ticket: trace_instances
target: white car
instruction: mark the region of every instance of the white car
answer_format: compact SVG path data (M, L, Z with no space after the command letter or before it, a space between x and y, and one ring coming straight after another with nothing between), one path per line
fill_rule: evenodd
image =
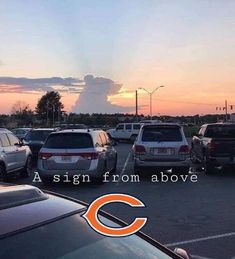
M117 128L113 129L107 130L107 135L108 133L109 137L115 140L126 140L132 142L133 144L139 132L140 128L142 124L140 123L120 123L115 127Z
M158 171L173 169L172 170L174 173L183 174L188 174L190 165L190 160L189 156L190 150L186 138L184 134L183 127L177 124L169 123L162 123L160 124L143 125L140 130L139 134L133 147L134 159L134 170L136 174L142 173L143 170L147 168L152 168Z
M71 179L77 175L88 175L101 184L103 180L103 174L108 171L111 172L115 172L117 164L117 153L107 135L104 131L100 130L84 129L76 129L72 130L67 130L51 133L44 144L39 153L38 160L38 171L43 182L47 183L48 182L55 181L55 176L62 179L66 172Z
M0 128L0 181L4 181L5 180L17 172L20 172L21 177L29 177L32 171L32 154L28 146L26 146L10 131L6 129L2 128Z

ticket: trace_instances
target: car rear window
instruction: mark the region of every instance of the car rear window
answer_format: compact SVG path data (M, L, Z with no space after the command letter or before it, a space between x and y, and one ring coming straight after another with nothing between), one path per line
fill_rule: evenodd
M28 133L25 138L26 141L45 141L46 139L52 131L44 130L35 130L28 132Z
M182 137L181 132L179 127L152 127L150 128L144 128L143 131L142 137L142 141L147 142L159 142L166 141L175 142L182 141Z
M216 138L235 138L235 125L209 125L206 130L205 135L205 137Z
M91 137L90 134L86 133L60 133L58 134L54 134L50 135L50 136L44 145L45 148L60 149L73 149L88 148L92 148L93 146L93 142Z

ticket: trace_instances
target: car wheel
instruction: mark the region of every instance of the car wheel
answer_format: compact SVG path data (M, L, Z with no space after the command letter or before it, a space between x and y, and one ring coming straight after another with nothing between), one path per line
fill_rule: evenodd
M172 172L176 174L185 175L189 174L189 167L176 167L178 168L174 168L173 167Z
M6 172L5 168L1 163L0 166L0 181L5 181L6 179Z
M131 143L134 143L137 137L137 135L131 135L130 140Z
M93 178L93 182L96 184L101 185L105 183L103 180L104 180L103 176L107 171L107 165L105 160L104 165L103 173L99 176Z
M23 169L23 171L21 173L21 177L25 178L30 177L30 176L32 172L32 167L33 161L32 163L32 158L30 155L27 159L25 166Z

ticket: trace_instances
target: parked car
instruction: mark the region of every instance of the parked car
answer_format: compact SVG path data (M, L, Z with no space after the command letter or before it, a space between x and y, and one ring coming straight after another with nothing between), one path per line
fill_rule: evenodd
M116 127L115 129L110 129L106 131L110 138L114 139L115 140L126 140L132 142L133 144L139 132L141 125L140 123L119 123Z
M204 167L204 172L207 174L214 174L216 167L235 167L235 123L214 123L212 124L206 124L201 127L198 134L192 138L192 142L191 157L193 163L200 164Z
M168 259L172 258L176 259L189 258L185 251L179 250L180 256L165 247L141 232L125 237L114 238L104 236L95 231L90 227L82 216L87 209L87 204L71 198L50 192L43 192L36 187L24 185L17 186L5 185L0 185L0 247L0 258L6 258L17 259L22 258L26 259L39 258L48 258L52 259L59 258L69 259L85 258L89 259L94 258L100 259L107 258L133 258L137 259L156 258ZM127 226L125 223L110 215L100 210L98 217L103 223L112 227L123 227Z
M71 176L79 174L84 174L88 175L97 181L102 183L103 175L106 171L115 171L117 163L117 153L107 135L103 130L95 130L89 129L80 130L66 130L50 134L47 140L41 149L38 158L38 171L41 178L44 182L51 181L54 175L59 175L63 176L66 172Z
M50 134L51 133L56 131L58 129L50 128L38 128L30 130L23 140L24 144L29 146L30 148L34 159L38 157L38 153L47 138Z
M21 177L26 177L30 176L32 169L32 154L29 148L29 147L23 145L21 141L10 131L6 129L1 128L0 131L0 181L6 180L8 178L17 172L20 172Z
M32 128L14 128L16 129L12 129L11 132L15 135L21 140L23 140L27 134Z
M155 124L143 125L135 142L133 146L134 160L134 169L135 173L142 173L143 169L150 168L156 169L157 171L171 169L175 173L183 174L187 174L189 171L190 160L189 155L189 148L183 129L180 125L172 123L163 123L159 124Z

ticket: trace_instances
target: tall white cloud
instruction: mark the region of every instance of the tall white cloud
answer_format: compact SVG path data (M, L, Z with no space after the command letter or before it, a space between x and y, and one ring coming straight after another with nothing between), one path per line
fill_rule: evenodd
M126 107L115 105L108 101L108 96L113 95L118 93L122 86L121 84L116 83L110 79L102 77L95 77L92 75L88 75L84 77L84 87L74 107L73 108L73 112L80 113L117 113L128 112L132 107Z

